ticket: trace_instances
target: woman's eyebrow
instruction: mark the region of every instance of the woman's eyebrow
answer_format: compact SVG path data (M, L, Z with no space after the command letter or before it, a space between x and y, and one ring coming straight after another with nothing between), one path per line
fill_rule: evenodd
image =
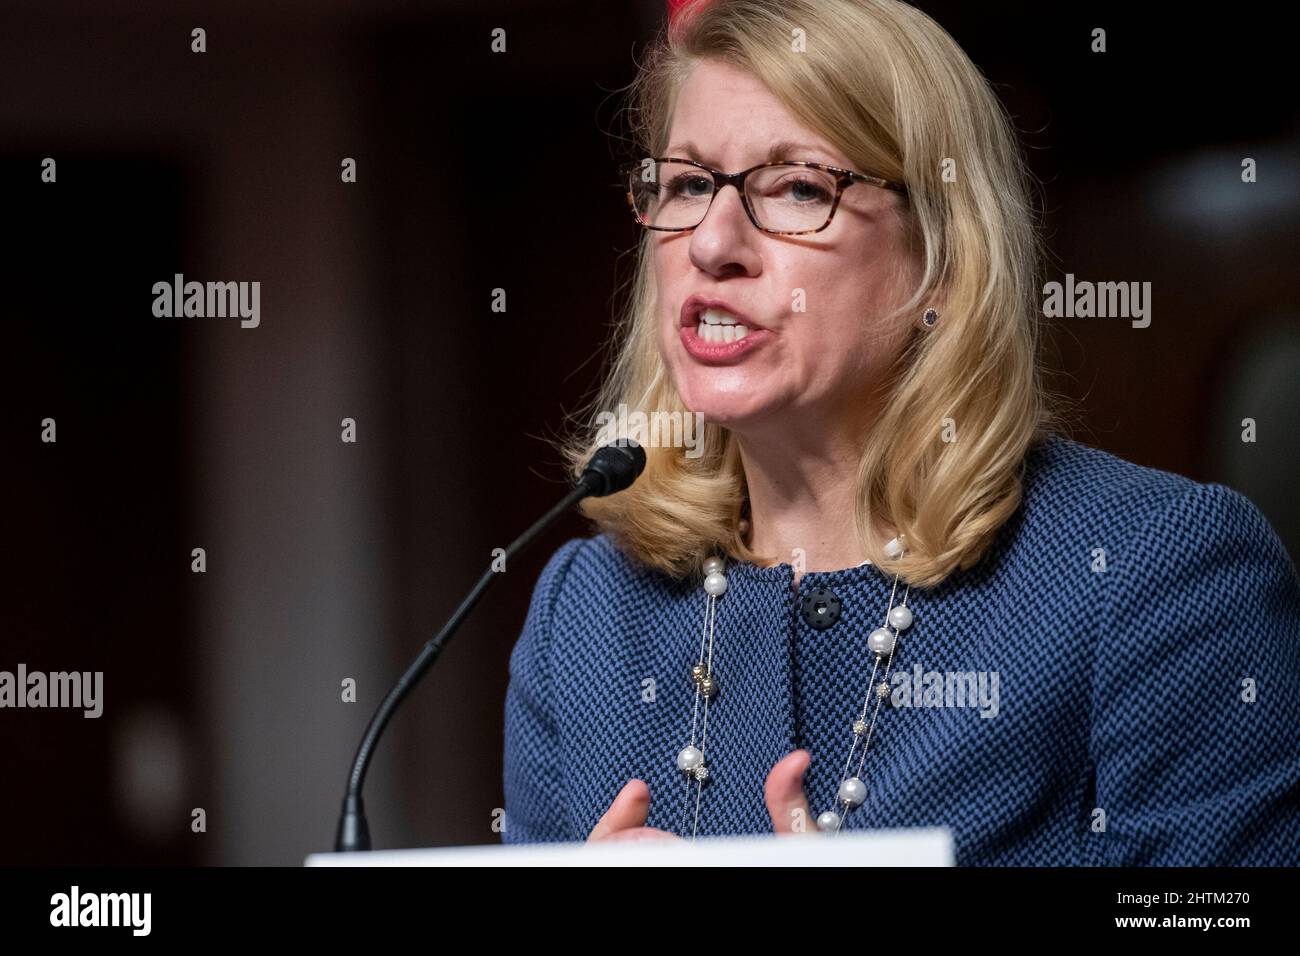
M769 149L767 161L771 162L781 159L790 159L794 154L801 153L817 155L825 154L825 150L815 146L785 140L774 143ZM839 165L827 159L820 160L832 165Z
M667 156L683 155L697 162L705 163L700 153L692 143L688 141L675 146L669 146L666 151Z
M826 151L813 145L797 143L786 139L771 144L769 148L766 161L771 162L783 159L790 159L794 154L802 152L806 154L821 155ZM667 155L684 155L694 161L707 164L703 158L702 154L692 142L685 141L681 143L667 148ZM838 164L828 159L820 160L834 166Z

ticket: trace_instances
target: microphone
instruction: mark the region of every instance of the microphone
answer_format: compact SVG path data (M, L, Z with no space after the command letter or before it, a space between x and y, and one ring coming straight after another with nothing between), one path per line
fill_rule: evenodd
M498 575L490 566L441 629L425 646L387 694L373 715L356 753L349 777L335 840L336 853L371 850L371 841L361 793L371 757L379 738L398 707L436 660L444 647ZM622 439L599 448L588 463L574 488L557 504L506 548L505 555L507 562L521 552L577 503L587 497L603 497L627 489L639 476L647 463L644 450L632 439Z
M646 462L645 451L632 439L623 439L618 442L600 447L588 463L578 484L591 487L590 497L603 497L623 490L630 486L644 469Z

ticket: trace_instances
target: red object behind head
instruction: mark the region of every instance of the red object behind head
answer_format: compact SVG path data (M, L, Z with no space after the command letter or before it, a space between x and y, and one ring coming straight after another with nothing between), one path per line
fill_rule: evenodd
M690 4L702 7L708 0L667 0L669 22L673 23L683 8Z

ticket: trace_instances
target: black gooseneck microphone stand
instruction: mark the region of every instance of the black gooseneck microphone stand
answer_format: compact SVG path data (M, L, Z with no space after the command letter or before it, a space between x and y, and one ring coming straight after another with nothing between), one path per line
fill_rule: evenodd
M365 851L371 849L371 840L361 794L370 760L379 738L400 704L437 659L445 645L477 604L485 591L498 575L489 567L441 629L425 646L381 702L369 724L353 762L336 834L335 847L336 852ZM574 488L556 505L507 547L505 554L507 562L521 552L568 510L586 497L602 497L627 488L641 474L646 462L644 450L632 440L624 439L598 449Z

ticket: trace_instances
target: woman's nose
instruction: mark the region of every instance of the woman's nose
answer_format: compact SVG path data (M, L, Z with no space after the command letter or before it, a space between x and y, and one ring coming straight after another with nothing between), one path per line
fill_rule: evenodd
M746 274L755 274L759 263L755 240L760 236L747 215L741 195L735 187L723 186L715 196L704 218L693 232L690 244L691 259L698 269L716 275L741 270Z

